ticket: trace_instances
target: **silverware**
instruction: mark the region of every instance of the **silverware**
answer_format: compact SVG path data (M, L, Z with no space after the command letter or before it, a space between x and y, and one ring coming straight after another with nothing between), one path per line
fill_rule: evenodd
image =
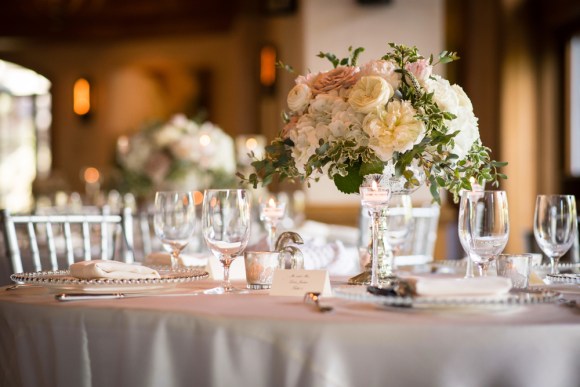
M215 294L219 294L223 293L223 288L219 287L217 288L213 288L200 291L185 293L124 293L120 292L106 293L63 293L55 295L55 299L62 302L75 301L98 300L132 298L155 297L169 297L192 296Z
M329 306L325 306L321 305L319 301L320 297L320 292L307 292L304 298L304 302L308 304L313 304L319 312L324 313L333 311L333 307Z

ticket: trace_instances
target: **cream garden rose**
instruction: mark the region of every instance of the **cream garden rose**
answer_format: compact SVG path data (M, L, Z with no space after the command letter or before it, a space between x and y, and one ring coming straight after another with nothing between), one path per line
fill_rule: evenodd
M369 113L379 107L385 105L392 96L394 92L392 86L384 79L378 76L363 76L353 87L349 96L349 103L358 113Z
M407 101L402 101L394 100L388 104L386 109L378 109L374 112L369 113L365 118L363 122L363 130L369 137L369 147L383 160L388 160L392 158L393 152L405 152L410 150L423 139L426 129L423 122L415 118L416 112L411 103Z

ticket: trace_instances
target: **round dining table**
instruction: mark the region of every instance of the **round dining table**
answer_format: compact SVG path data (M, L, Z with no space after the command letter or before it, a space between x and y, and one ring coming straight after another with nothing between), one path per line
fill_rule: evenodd
M299 297L271 296L268 290L250 291L246 294L207 294L202 291L215 288L219 283L212 280L200 280L160 293L149 293L118 299L96 299L61 302L47 288L32 286L0 289L0 386L105 386L109 387L234 386L342 386L415 386L476 387L481 386L580 387L580 308L573 302L489 306L479 305L398 308L335 297L321 298L322 304L334 308L325 314ZM557 287L567 299L580 302L580 287L576 285ZM345 278L332 278L334 289L345 284ZM239 288L246 283L234 282Z

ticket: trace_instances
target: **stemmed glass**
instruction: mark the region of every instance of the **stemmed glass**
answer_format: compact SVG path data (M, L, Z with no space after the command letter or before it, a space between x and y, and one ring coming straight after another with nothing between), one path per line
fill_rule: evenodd
M186 191L169 191L165 192L157 192L155 196L154 211L154 228L156 236L161 240L162 244L167 251L171 253L171 265L172 269L176 268L179 264L179 254L187 245L195 230L195 207L192 192Z
M550 258L551 264L551 274L558 274L558 260L569 250L573 243L576 235L577 225L577 216L575 198L573 195L539 195L536 200L534 220L534 235L538 244L545 254Z
M250 201L247 191L242 189L227 189L223 190L205 190L202 211L202 230L205 242L214 255L218 257L224 268L223 290L228 293L241 291L232 287L229 278L229 268L234 259L243 252L248 242L250 234Z
M412 206L412 201L410 196L405 194L392 194L387 211L386 222L386 237L389 249L390 249L389 257L392 261L391 266L394 270L395 266L395 258L399 253L401 249L407 240L408 235L411 229L413 219Z
M468 217L467 230L464 236L468 242L468 253L473 262L477 264L481 276L486 276L489 264L492 261L502 252L507 243L509 235L509 220L507 196L505 191L467 191L462 194L462 207L463 215Z

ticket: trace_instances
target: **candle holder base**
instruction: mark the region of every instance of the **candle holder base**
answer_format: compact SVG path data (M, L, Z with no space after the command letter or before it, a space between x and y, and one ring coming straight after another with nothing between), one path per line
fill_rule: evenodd
M348 279L348 285L371 285L371 269L369 268L363 272L355 276ZM394 273L379 273L379 283L387 283L392 281L398 278Z

